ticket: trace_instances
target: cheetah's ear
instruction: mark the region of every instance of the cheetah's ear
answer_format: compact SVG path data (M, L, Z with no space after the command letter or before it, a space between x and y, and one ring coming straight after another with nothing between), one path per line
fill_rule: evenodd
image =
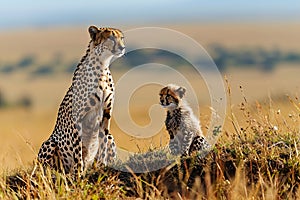
M96 35L99 31L99 29L95 26L90 26L88 30L91 38L93 41L96 39Z
M176 90L179 95L180 99L181 97L182 99L185 94L186 90L184 87L180 87Z

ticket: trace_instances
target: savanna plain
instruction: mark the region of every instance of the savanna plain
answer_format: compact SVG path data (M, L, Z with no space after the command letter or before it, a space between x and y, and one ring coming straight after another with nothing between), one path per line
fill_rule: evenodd
M137 198L160 199L294 199L300 199L300 159L299 155L300 113L300 49L299 42L300 28L299 24L286 24L203 24L169 25L164 27L174 29L188 35L202 45L212 57L220 69L227 98L227 108L224 126L212 151L195 168L189 165L168 167L152 172L141 174L130 173L124 174L105 168L90 172L90 177L80 182L75 182L60 174L56 174L57 178L54 182L50 172L36 169L36 175L31 174L39 148L43 141L47 139L53 130L59 105L70 84L74 68L85 52L89 38L86 27L51 28L5 32L0 32L0 167L1 171L0 186L0 199L32 198L51 199L101 199L133 199ZM169 137L163 125L166 112L158 105L160 85L154 84L146 84L132 93L129 103L124 105L119 101L115 102L128 107L129 116L117 123L114 115L119 113L114 109L111 127L111 132L119 149L119 157L124 162L129 159L143 166L143 160L133 159L142 153L153 152L167 145ZM210 94L203 78L190 67L183 65L174 67L180 74L184 75L192 89L186 98L199 117L204 134L209 136L208 129L211 119L211 104ZM133 122L139 126L146 126L154 122L159 122L152 134L135 136L127 133L122 126ZM110 67L116 84L130 69L125 54L124 63L120 62ZM178 83L176 77L166 72L149 70L147 76L158 76ZM117 27L126 31L132 27ZM158 63L165 57L159 57ZM192 94L196 95L196 100L192 98Z

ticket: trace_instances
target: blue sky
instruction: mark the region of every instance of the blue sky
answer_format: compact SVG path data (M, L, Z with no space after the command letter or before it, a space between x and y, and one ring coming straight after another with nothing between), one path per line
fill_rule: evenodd
M89 24L118 25L123 24L128 25L141 24L145 25L149 24L153 25L163 23L173 23L202 22L206 23L215 22L244 22L271 21L275 22L280 21L300 21L300 4L299 0L253 0L249 1L239 0L214 1L204 0L153 0L149 1L137 0L108 0L104 1L100 0L51 0L47 1L43 0L10 0L1 2L0 9L1 16L0 21L0 30L46 26L69 25L84 25Z

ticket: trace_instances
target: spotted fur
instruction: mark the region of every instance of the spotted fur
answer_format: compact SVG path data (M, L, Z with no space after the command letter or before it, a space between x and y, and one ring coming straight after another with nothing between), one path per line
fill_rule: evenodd
M114 98L114 85L109 66L112 59L124 55L125 49L122 31L112 28L98 28L92 25L88 30L91 38L85 56L83 56L74 73L71 86L67 92L59 108L57 120L54 130L47 141L43 143L39 151L38 158L39 161L55 169L59 169L75 175L81 175L83 171L95 161L99 164L102 163L107 164L114 161L116 154L116 149L113 137L109 132L111 115Z
M186 90L185 88L171 84L170 84L160 90L160 103L163 107L167 109L167 116L165 122L166 128L169 134L170 138L169 147L171 154L176 155L186 156L196 154L198 155L198 158L202 158L205 152L210 149L210 145L207 141L203 135L198 119L194 115L192 110L185 101L184 97Z

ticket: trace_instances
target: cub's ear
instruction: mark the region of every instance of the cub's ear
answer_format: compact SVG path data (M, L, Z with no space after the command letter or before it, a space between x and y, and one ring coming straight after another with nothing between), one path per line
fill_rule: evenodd
M186 89L183 87L179 87L176 91L181 99L182 97L183 99L184 94L185 96Z
M96 39L96 35L99 31L99 29L95 26L90 26L88 29L90 36L93 41Z

